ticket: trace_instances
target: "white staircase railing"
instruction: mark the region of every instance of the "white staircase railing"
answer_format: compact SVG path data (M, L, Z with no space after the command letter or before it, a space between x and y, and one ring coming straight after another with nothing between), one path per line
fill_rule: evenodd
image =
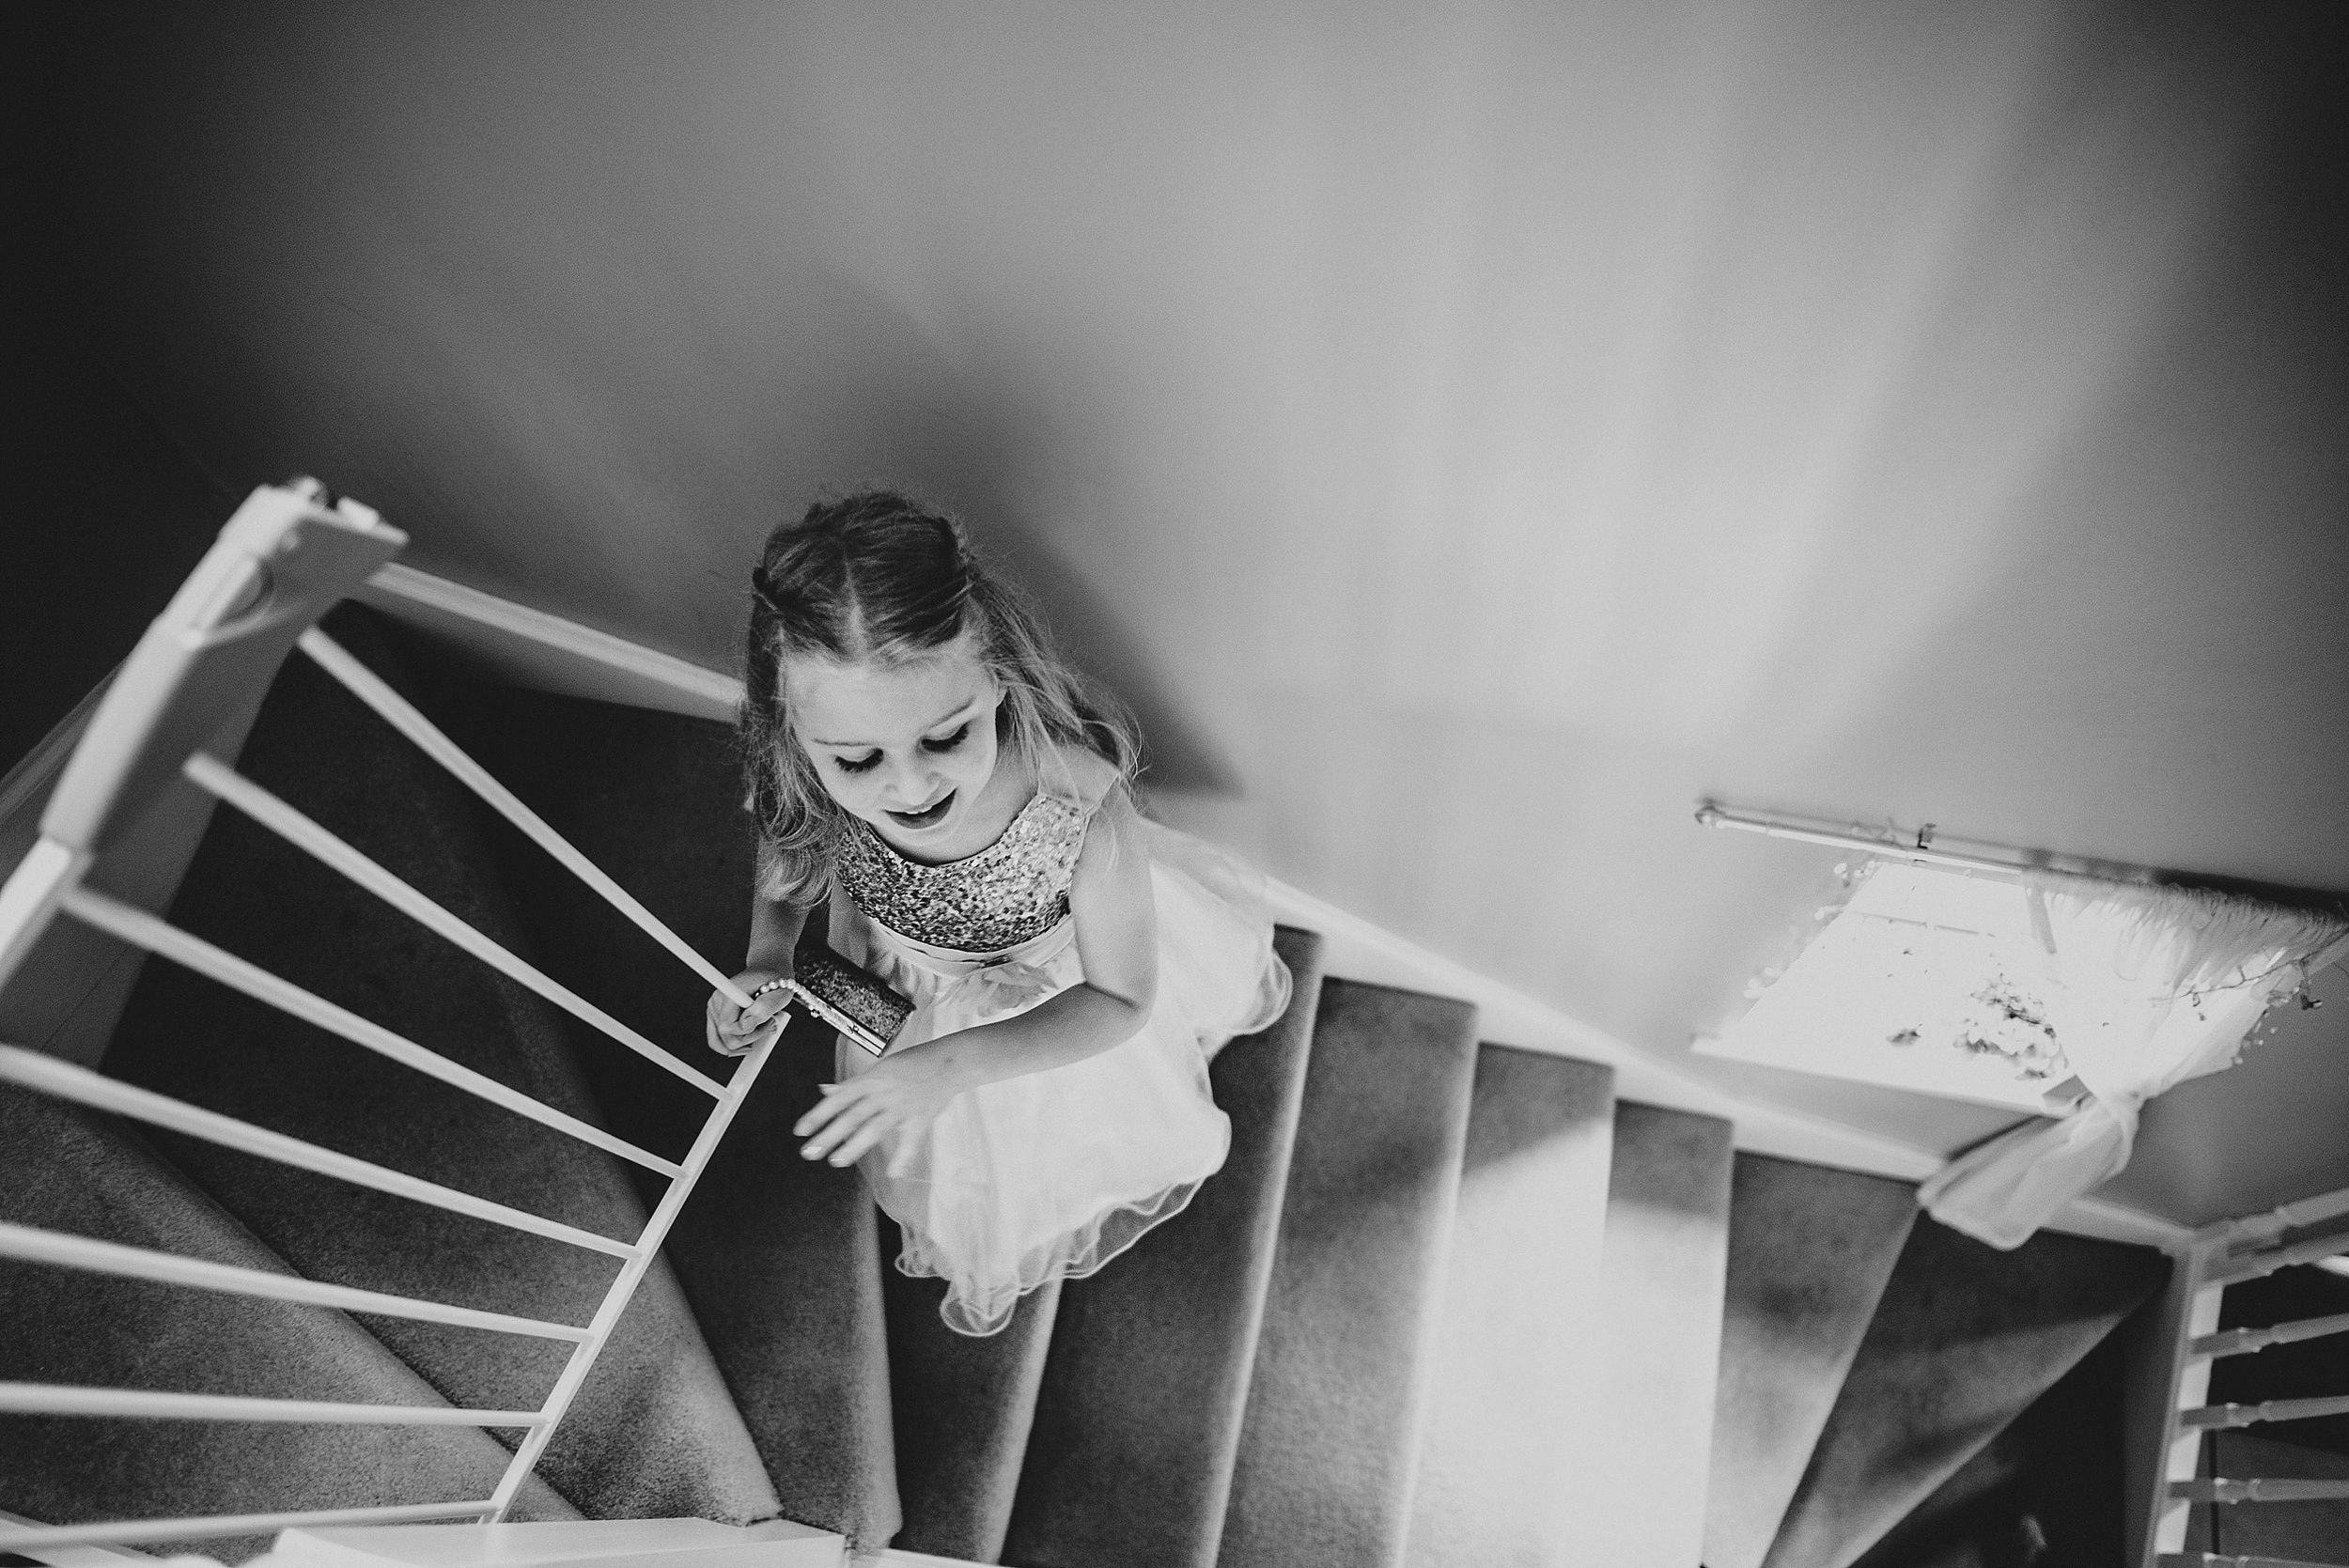
M2133 1560L2141 1568L2349 1568L2349 1549L2333 1565L2299 1563L2261 1557L2232 1557L2185 1549L2191 1511L2197 1504L2226 1506L2349 1499L2349 1479L2232 1478L2200 1475L2205 1432L2349 1413L2349 1393L2319 1393L2250 1405L2206 1403L2214 1362L2274 1346L2349 1332L2349 1314L2336 1314L2262 1327L2218 1328L2225 1290L2284 1269L2349 1254L2349 1188L2256 1215L2217 1222L2199 1232L2181 1254L2164 1303L2147 1392L2158 1391L2132 1418L2139 1432L2132 1486Z
M522 1436L490 1496L443 1502L60 1525L0 1521L0 1553L241 1535L292 1527L506 1519L772 1049L770 1034L721 1081L691 1066L518 957L210 753L205 747L235 712L255 703L296 646L709 985L747 1006L750 998L488 773L385 682L315 628L318 619L389 561L406 540L368 510L305 482L256 490L125 664L78 744L43 816L41 838L0 891L0 986L5 985L53 921L66 916L216 981L495 1105L668 1178L668 1188L635 1237L608 1237L151 1093L39 1052L0 1044L0 1081L621 1260L621 1267L587 1325L552 1323L229 1265L22 1225L0 1223L0 1257L191 1287L556 1340L573 1347L551 1391L536 1410L501 1410L173 1393L0 1381L0 1412L142 1419L451 1425L521 1431ZM715 1102L688 1153L672 1161L470 1069L85 883L88 871L150 804L184 782L230 805L444 939L706 1094Z

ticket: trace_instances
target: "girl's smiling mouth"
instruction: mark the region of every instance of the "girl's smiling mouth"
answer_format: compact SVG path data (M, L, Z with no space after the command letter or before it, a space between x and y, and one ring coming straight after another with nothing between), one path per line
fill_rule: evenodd
M930 807L915 812L887 811L887 815L893 822L905 829L917 831L932 828L941 823L954 803L957 791L950 790L947 794Z

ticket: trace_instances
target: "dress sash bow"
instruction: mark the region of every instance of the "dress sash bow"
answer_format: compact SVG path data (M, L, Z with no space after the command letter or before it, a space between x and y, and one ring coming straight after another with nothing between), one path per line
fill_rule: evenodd
M1070 976L1055 972L1055 964L1073 947L1074 918L1065 916L1051 927L1019 945L994 953L971 953L925 943L877 922L872 923L879 939L908 962L936 974L950 986L932 1004L967 986L982 987L986 996L980 1010L997 1016L1031 1007L1070 984ZM928 1038L929 1031L908 1029L900 1037L909 1041Z

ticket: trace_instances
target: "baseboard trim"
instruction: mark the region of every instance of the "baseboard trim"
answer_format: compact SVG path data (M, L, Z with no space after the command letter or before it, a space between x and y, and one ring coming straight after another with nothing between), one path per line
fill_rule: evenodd
M1727 1119L1739 1150L1915 1182L1941 1168L1945 1155L1822 1117L1744 1100L1537 1000L1300 890L1275 880L1270 893L1276 918L1323 934L1325 972L1340 977L1456 996L1479 1007L1481 1037L1501 1044L1600 1063L1615 1069L1618 1094L1625 1099ZM366 602L449 646L486 673L523 687L731 722L741 698L739 680L568 620L396 563L381 570L360 597ZM2191 1240L2190 1228L2128 1207L2091 1199L2074 1203L2051 1224L2054 1230L2176 1250ZM898 1554L875 1560L912 1564L942 1560Z
M1613 1067L1618 1098L1724 1119L1732 1124L1734 1145L1743 1151L1914 1182L1924 1180L1946 1162L1938 1152L1787 1108L1743 1100L1555 1007L1293 886L1271 878L1270 894L1276 919L1322 934L1325 971L1341 977L1459 997L1479 1007L1479 1037L1493 1043L1594 1062ZM2191 1228L2123 1205L2083 1198L2061 1212L2049 1228L2072 1234L2177 1250L2192 1239Z

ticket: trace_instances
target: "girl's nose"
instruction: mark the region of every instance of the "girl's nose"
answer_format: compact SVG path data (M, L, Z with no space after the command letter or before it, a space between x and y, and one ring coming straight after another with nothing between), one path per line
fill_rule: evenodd
M925 761L908 757L897 764L892 773L891 788L897 800L894 809L911 810L928 805L935 787L935 772Z

